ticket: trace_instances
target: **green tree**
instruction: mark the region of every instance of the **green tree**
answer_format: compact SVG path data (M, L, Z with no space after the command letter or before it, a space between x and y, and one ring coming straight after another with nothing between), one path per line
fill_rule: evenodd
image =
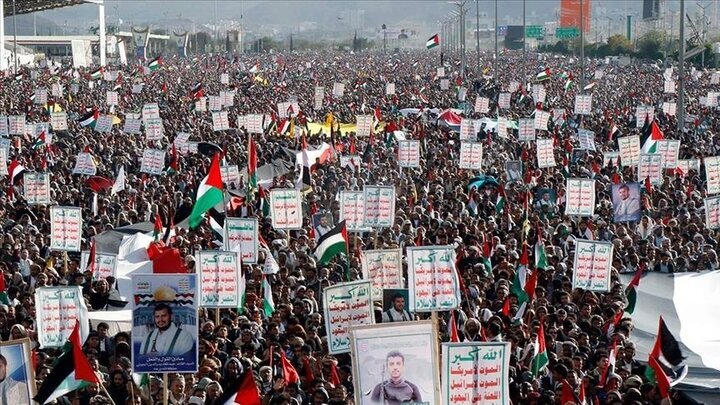
M638 58L653 59L662 59L662 55L661 48L663 44L663 33L659 31L651 31L638 40L636 49Z
M622 35L613 35L608 38L607 43L608 48L607 49L608 55L613 55L628 54L632 53L632 45L630 41L626 36Z

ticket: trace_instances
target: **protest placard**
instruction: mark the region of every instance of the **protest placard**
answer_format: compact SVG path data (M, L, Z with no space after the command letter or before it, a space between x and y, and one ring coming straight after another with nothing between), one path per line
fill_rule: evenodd
M408 270L409 308L410 312L419 312L442 311L458 308L460 304L460 292L458 276L455 266L456 255L452 245L436 246L406 247Z
M670 169L675 169L677 165L680 147L680 140L672 140L666 139L657 141L657 153L663 157L662 162L663 168Z
M8 170L7 163L7 159L8 149L4 148L5 147L0 147L0 176L5 176L9 175Z
M117 106L119 105L118 100L118 92L114 91L107 91L106 94L106 104L109 106Z
M544 168L555 167L556 163L554 155L553 140L551 139L537 139L536 145L537 147L537 151L538 168Z
M224 249L228 251L237 252L241 252L242 263L247 264L255 264L258 260L259 243L258 230L258 222L256 218L244 218L226 217L224 224Z
M566 181L566 200L565 215L584 216L591 217L594 215L595 201L595 180L591 179L568 178Z
M220 76L220 83L224 85L228 85L229 83L229 74L227 73L221 73Z
M314 89L314 109L318 110L322 108L325 94L324 96L325 91L324 87L316 86Z
M482 113L484 114L489 112L489 99L485 97L483 97L477 96L476 99L474 107L475 112Z
M200 97L202 98L195 99L194 104L196 113L197 112L206 112L208 109L208 98L206 97Z
M137 118L133 118L127 117L125 120L124 126L123 128L123 132L127 134L137 134L141 133L141 123L142 123L141 119Z
M229 130L230 128L228 116L228 111L220 111L218 112L212 112L212 119L213 131L218 131Z
M550 113L544 110L536 109L535 113L534 122L534 129L541 130L547 130L550 117Z
M720 156L714 156L712 157L704 157L703 162L705 169L706 191L708 195L712 195L720 193Z
M249 114L245 117L247 117L247 124L246 128L250 134L259 134L263 133L263 114Z
M636 108L636 128L643 128L646 119L651 123L654 119L654 107L649 105L638 105Z
M73 170L73 174L77 174L91 176L96 174L97 168L94 160L91 154L86 152L82 152L77 155L76 162Z
M394 223L395 203L396 199L394 186L364 186L364 193L365 210L364 227L392 227Z
M535 141L536 135L534 119L526 118L520 118L518 121L518 140L521 142L528 142Z
M149 118L145 120L145 126L146 138L145 136L147 142L156 141L162 140L164 135L164 128L163 124L162 119L158 118Z
M362 158L358 155L341 155L339 160L340 162L340 167L344 169L349 168L354 171L362 165Z
M77 207L51 206L50 211L51 233L50 250L77 252L81 251L82 227L82 219L81 208Z
M26 128L26 121L24 115L12 115L8 117L9 135L24 135Z
M677 166L682 172L683 174L687 175L690 170L694 170L696 174L700 174L700 159L678 159ZM720 184L717 185L720 186Z
M663 175L662 176L663 160L663 156L659 154L647 154L641 153L640 156L638 166L638 182L644 182L648 177L651 184L658 185L662 183Z
M4 137L8 137L10 134L9 132L8 117L4 115L3 115L1 116L0 117L0 136Z
M277 102L278 113L278 117L282 119L287 118L291 116L297 116L300 111L299 103L295 102Z
M160 175L165 167L165 156L166 152L164 150L156 149L146 148L143 153L140 171L142 173L146 173L156 175Z
M420 140L402 140L398 142L398 163L399 167L415 168L420 167Z
M437 333L432 321L419 321L376 325L358 326L350 328L354 386L355 394L355 405L373 405L385 403L401 403L431 405L442 405L440 395L438 341ZM409 395L405 389L400 392L402 396L397 397L397 392L384 389L387 384L391 384L388 369L392 366L397 370L396 377L416 387L422 387L422 391L416 388Z
M507 132L508 122L506 118L504 117L498 117L497 122L497 134L498 136L503 138L507 138Z
M403 288L403 282L402 253L401 249L383 249L379 250L367 250L361 252L361 263L363 275L363 279L371 281L373 297L382 297L382 293L383 289L392 289Z
M665 80L664 83L664 93L667 94L672 94L676 93L676 84L674 80Z
M54 97L58 98L62 98L63 96L63 88L61 84L59 83L53 83L51 86L51 93Z
M450 83L449 79L441 79L440 84L440 89L444 91L449 90L450 84Z
M500 93L498 97L498 107L504 109L509 109L510 107L510 93L504 92L506 93Z
M509 385L510 380L509 376L511 351L511 342L468 342L464 343L442 343L442 397L446 405L510 405L512 402L510 398Z
M370 281L362 280L338 284L324 288L323 298L325 317L325 324L328 337L328 353L333 354L350 352L350 327L374 324L374 313Z
M302 229L302 212L301 195L299 190L291 189L272 189L270 192L270 205L272 221L272 226L277 229Z
M395 95L395 83L388 83L386 84L385 93L387 95Z
M444 77L445 75L445 68L443 67L437 67L436 70L436 76L440 78Z
M333 97L339 97L337 98L343 97L345 89L345 83L335 82L333 85L332 93Z
M113 124L113 120L112 116L108 115L100 115L95 122L94 131L100 133L106 133L111 131Z
M461 169L482 170L483 150L483 145L479 142L461 142L460 153L459 166Z
M709 197L704 199L705 217L705 224L708 229L716 229L720 228L720 195L715 197Z
M223 165L220 167L222 182L230 189L236 189L240 183L240 177L238 165Z
M677 105L675 102L664 102L663 105L663 110L664 114L674 116L676 115Z
M49 204L51 203L50 194L50 173L25 172L23 185L24 193L24 197L27 203L31 205Z
M587 130L583 128L578 128L577 132L578 136L579 144L579 149L582 149L596 151L595 136L594 132Z
M81 338L90 334L90 325L88 319L88 310L80 286L66 286L62 287L40 287L35 290L36 326L37 340L41 349L60 348L67 342L76 324L79 324Z
M462 141L477 141L477 133L474 120L470 119L463 118L461 121L460 126L459 139Z
M42 105L46 104L48 100L48 96L47 89L45 88L38 88L37 90L36 88L34 95L33 104L38 105Z
M374 119L373 115L356 115L356 136L361 137L366 137L370 136L372 129Z
M160 111L158 103L147 103L143 105L142 112L142 120L146 120L150 118L154 118L159 119L160 117Z
M116 277L117 265L117 255L112 253L96 252L93 271L93 280L103 280L109 277ZM90 252L86 250L81 252L80 265L80 270L83 274L88 268Z
M54 131L66 131L68 128L67 113L63 112L51 112L51 125Z
M198 369L198 274L134 274L131 279L133 290L132 329L131 340L133 371L139 373L164 373L168 372L195 373ZM172 336L172 339L160 336L161 330L164 336Z
M610 291L611 274L613 255L613 245L609 242L600 242L587 240L575 239L575 246L574 264L573 279L573 288L580 288L585 290L605 292Z
M196 262L200 281L199 305L203 307L220 308L238 308L243 293L241 283L242 280L240 264L239 253L234 251L200 250L197 254Z
M640 140L638 135L631 135L617 138L620 157L623 166L634 166L638 165L640 157Z
M364 191L340 191L339 197L340 199L340 204L339 221L346 221L347 230L353 232L363 232L368 230L370 228L365 226L365 206Z
M546 90L543 84L534 84L532 88L533 98L536 103L545 103L546 95Z
M207 97L208 101L208 109L211 111L218 111L222 110L223 106L222 100L220 96L219 95L217 96L211 95Z
M592 95L576 95L575 98L574 113L580 115L590 115L592 112Z

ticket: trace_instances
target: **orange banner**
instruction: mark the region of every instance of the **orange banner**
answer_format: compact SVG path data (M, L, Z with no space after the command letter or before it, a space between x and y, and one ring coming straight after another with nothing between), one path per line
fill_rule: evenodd
M582 15L584 32L587 33L590 31L591 23L591 0L561 0L560 21L560 27L575 27L580 29L581 13Z

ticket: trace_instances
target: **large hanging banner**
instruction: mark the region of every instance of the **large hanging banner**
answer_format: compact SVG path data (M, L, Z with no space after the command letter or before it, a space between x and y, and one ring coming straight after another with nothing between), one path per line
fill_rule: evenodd
M580 288L585 290L594 291L606 292L610 291L611 274L613 255L613 245L609 242L601 242L576 239L575 244L574 266L573 279L573 288Z
M272 223L273 228L280 229L294 230L302 228L302 214L301 195L299 190L291 189L272 189L270 192L270 203Z
M351 328L351 348L356 405L398 404L402 403L430 405L441 405L439 375L437 333L432 321L420 321L416 322L388 323L377 325L360 326ZM401 384L401 389L395 388Z
M198 282L196 274L138 274L132 276L133 293L132 332L131 337L133 371L139 373L160 373L171 372L194 373L198 370Z
M395 188L392 186L364 186L365 211L364 226L369 227L392 227L394 223L395 207Z
M441 246L406 247L408 268L409 312L447 311L459 307L461 299L458 276L455 266L455 252L452 245Z
M442 394L445 405L511 405L509 391L509 372L511 352L511 344L507 342L475 342L471 343L442 343Z
M50 249L57 251L79 252L81 250L82 228L82 212L80 207L50 206L50 213L51 230L50 239Z
M23 186L25 199L28 204L32 205L51 204L50 191L50 174L48 173L24 172L24 181Z
M595 181L592 179L574 179L568 178L566 181L566 200L565 215L585 216L590 217L594 216L595 200Z
M81 338L85 340L89 333L88 310L80 286L68 286L64 287L41 287L35 290L35 299L37 315L36 319L37 325L38 342L41 349L62 347L68 340L77 322L79 322Z
M226 308L238 308L244 292L242 290L240 273L241 267L238 252L206 250L202 250L197 253L196 262L199 270L200 288L199 305L203 307Z
M149 27L142 29L133 27L131 28L132 36L136 51L136 57L141 60L146 59L146 48L148 44L149 40Z
M346 221L347 230L353 232L364 232L370 230L370 228L365 226L365 199L363 191L340 191L339 197L340 199L340 204L339 221Z
M325 288L323 292L323 298L325 317L325 324L328 337L328 350L330 354L334 354L350 352L350 327L374 324L374 313L370 281L362 281L351 282L338 284Z
M224 242L224 247L227 251L240 252L242 259L242 263L247 264L253 264L257 263L259 246L258 227L258 222L257 218L242 218L226 217L224 224L225 233Z
M361 252L361 262L363 275L363 279L371 281L373 297L382 297L382 293L383 289L394 289L403 288L402 277L402 253L401 249L385 249L381 250L369 250Z

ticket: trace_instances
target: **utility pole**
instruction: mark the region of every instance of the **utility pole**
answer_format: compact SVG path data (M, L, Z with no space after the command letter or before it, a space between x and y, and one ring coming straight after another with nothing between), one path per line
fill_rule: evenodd
M13 49L14 67L15 71L14 72L16 75L18 72L18 67L17 44L17 31L16 8L16 0L12 0L13 23Z
M580 0L580 48L581 46L580 55L580 67L581 71L580 78L580 86L579 93L584 95L585 81L585 67L584 44L584 28L585 30L584 21L584 1Z
M464 6L465 2L457 3L455 4L458 5L460 13L460 21L459 25L460 31L460 41L461 63L461 78L465 80L466 64L466 29L465 23L466 11Z
M498 0L495 0L494 17L494 80L497 85L498 82L498 37L499 33L498 20Z
M475 0L476 6L476 29L475 33L476 39L476 80L479 80L480 76L480 51L479 28L479 0Z
M685 39L685 0L680 0L680 31L679 35L680 39L678 78L678 94L677 117L677 126L678 136L681 136L684 126L684 115L685 111L684 100L684 77Z
M522 18L523 24L523 51L522 74L522 87L524 91L526 88L526 81L527 77L526 66L527 65L526 58L527 54L526 39L526 0L523 0Z

